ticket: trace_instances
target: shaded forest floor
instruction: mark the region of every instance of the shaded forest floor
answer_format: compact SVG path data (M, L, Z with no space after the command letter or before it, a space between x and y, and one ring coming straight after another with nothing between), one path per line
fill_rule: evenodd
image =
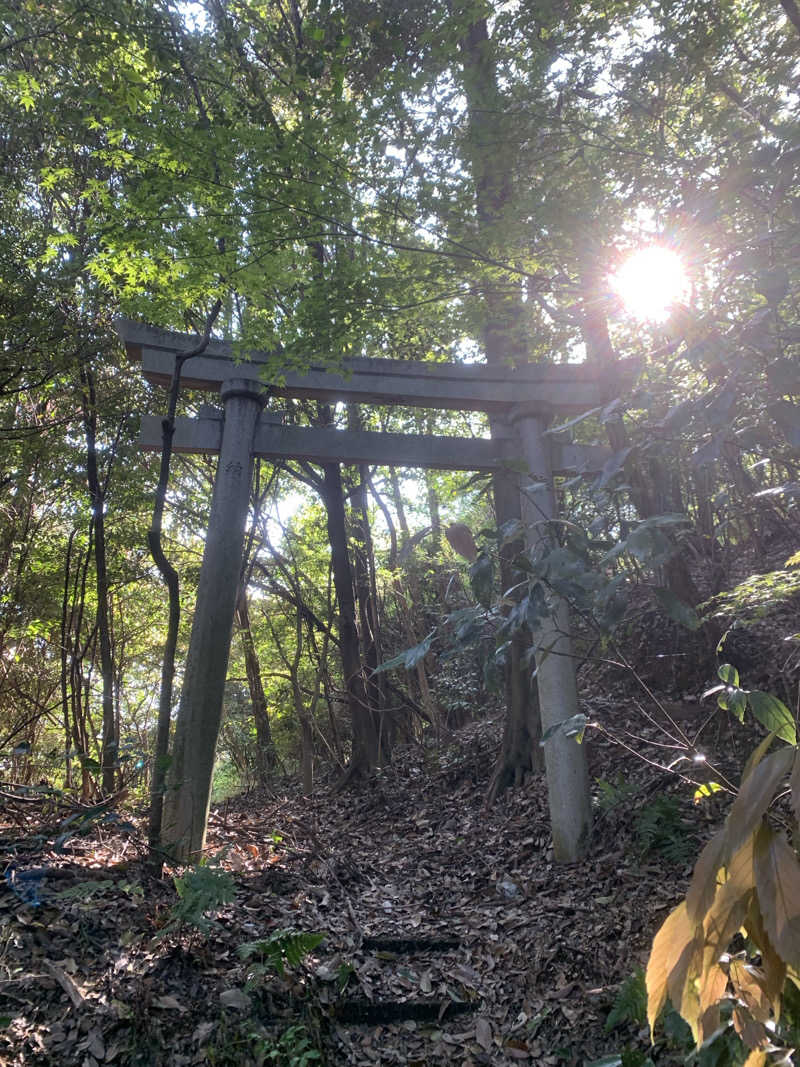
M325 1064L498 1065L525 1063L583 1065L625 1047L647 1050L647 1036L636 1016L607 1031L606 1022L624 981L645 961L651 936L685 891L693 860L721 813L717 798L693 807L691 786L673 781L619 746L593 741L589 758L598 807L591 856L581 867L554 866L550 853L544 778L536 777L486 811L482 804L499 741L499 722L469 723L440 750L411 745L399 752L392 768L359 791L337 794L322 788L312 802L294 793L241 796L213 811L208 850L236 882L234 902L209 912L215 923L205 933L188 925L168 927L177 898L171 877L158 881L146 873L141 823L99 825L53 849L64 815L18 804L0 812L2 845L12 863L0 894L0 1053L1 1064L280 1064L303 1067L302 1048L318 1048ZM263 955L242 960L240 945L269 938L281 945L281 930L319 931L326 939L300 962L254 974ZM655 734L626 695L603 695L584 701L589 712L644 740ZM733 768L747 745L715 716L708 728ZM657 1063L678 1063L684 1059L663 1042L653 1053ZM705 719L709 709L684 705L686 715Z

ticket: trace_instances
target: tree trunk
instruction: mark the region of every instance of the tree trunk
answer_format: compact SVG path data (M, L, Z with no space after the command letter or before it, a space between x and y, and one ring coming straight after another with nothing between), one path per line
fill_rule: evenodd
M272 736L260 666L253 639L246 590L240 587L237 608L237 622L239 626L253 717L256 729L256 773L260 785L266 787L277 764L277 755Z
M491 254L502 241L503 220L511 198L511 173L508 154L497 150L497 141L503 136L506 105L498 89L496 61L485 17L469 26L460 47L469 125L469 151L474 184L480 246ZM493 800L508 785L520 782L528 771L541 769L543 760L538 743L540 733L538 704L525 662L529 645L520 633L512 641L506 678L507 720L503 743L488 795ZM521 335L521 294L508 291L511 287L495 274L485 277L483 338L487 364L498 367L519 361L525 355ZM518 477L509 472L500 472L494 479L495 516L499 527L521 516ZM517 580L511 562L523 546L518 542L505 546L501 553L500 567L503 590L513 587ZM492 438L506 437L511 433L504 420L489 416Z
M65 789L70 790L73 784L71 751L72 747L72 737L69 695L69 656L68 635L71 643L70 587L73 542L78 531L74 528L70 533L68 540L64 568L64 579L60 631L60 688L65 745Z
M380 749L378 723L368 702L362 668L351 567L348 554L345 514L340 466L337 462L323 465L323 498L326 511L334 582L339 612L339 645L352 729L352 749L350 765L340 786L348 784L352 779L369 775L379 763Z
M99 478L96 441L97 423L96 393L94 376L87 364L82 364L80 370L82 410L86 444L86 459L87 479L95 526L94 550L97 600L97 625L99 638L102 685L102 728L103 738L101 756L103 792L113 794L115 786L115 770L118 765L118 742L114 704L114 674L108 611L108 586L105 531L105 493Z
M311 797L313 793L313 731L311 718L305 706L301 690L296 673L292 678L292 686L295 709L301 732L301 784L304 796Z
M349 495L351 503L351 541L353 548L353 571L365 689L371 713L378 723L378 741L380 749L380 762L388 761L391 750L391 731L384 715L385 702L384 675L374 673L382 658L380 651L380 637L374 557L367 504L368 468L364 465L359 465L358 478ZM362 428L360 413L356 404L349 404L348 409L348 428L356 432Z

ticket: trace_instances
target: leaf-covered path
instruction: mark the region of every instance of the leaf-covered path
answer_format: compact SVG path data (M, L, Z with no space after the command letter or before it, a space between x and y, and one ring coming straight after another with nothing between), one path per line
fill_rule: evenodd
M236 899L211 914L217 921L207 934L185 925L157 937L171 918L176 896L171 880L156 881L146 875L140 837L97 828L54 853L51 838L30 850L18 824L0 830L20 842L0 903L2 946L0 1061L4 1064L303 1064L298 1048L316 1046L329 1064L584 1064L626 1045L646 1047L640 1023L605 1033L604 1024L622 981L643 963L651 935L684 891L699 827L697 816L670 830L678 861L647 851L636 814L653 798L646 786L635 792L644 767L617 749L594 748L592 768L627 801L599 814L591 858L579 868L551 863L544 781L536 778L487 811L481 804L498 740L498 723L469 725L446 749L408 748L384 775L359 791L340 794L321 789L313 803L297 795L239 797L212 813L209 850L236 881ZM299 964L283 969L254 967L264 954L241 958L240 945L270 939L279 946L285 930L325 932L325 940ZM41 904L35 908L21 899L33 883ZM18 877L44 868L46 879Z

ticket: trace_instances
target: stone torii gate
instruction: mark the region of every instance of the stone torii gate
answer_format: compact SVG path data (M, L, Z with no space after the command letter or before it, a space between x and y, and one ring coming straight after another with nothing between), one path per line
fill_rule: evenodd
M529 545L538 543L547 520L557 516L553 474L598 470L609 453L600 448L563 444L543 434L552 416L578 414L604 401L599 371L584 364L531 364L499 369L476 364L424 363L379 359L350 359L338 374L313 363L306 373L287 372L270 390L273 396L481 411L502 417L505 434L492 440L283 426L277 416L262 411L266 396L265 373L277 357L253 351L248 362L235 362L229 344L211 340L204 352L185 361L180 382L186 387L219 393L223 408L202 411L200 418L176 418L173 448L176 452L219 453L218 464L181 697L189 723L175 740L175 751L182 754L182 766L171 766L171 783L190 782L190 788L171 789L166 799L164 833L177 855L186 858L203 849L213 767L213 749L201 740L219 732L248 507L253 458L301 458L314 462L364 463L475 471L499 471L522 459L535 482L522 493L521 513L529 531ZM583 856L591 827L585 749L556 730L543 746L555 859L572 863ZM537 680L543 733L577 713L578 706L568 607L562 600L537 635L537 645L548 652L538 657ZM121 319L117 328L131 360L140 362L147 381L164 386L171 384L176 355L192 350L198 338ZM161 450L162 419L148 414L142 418L140 445L147 450Z

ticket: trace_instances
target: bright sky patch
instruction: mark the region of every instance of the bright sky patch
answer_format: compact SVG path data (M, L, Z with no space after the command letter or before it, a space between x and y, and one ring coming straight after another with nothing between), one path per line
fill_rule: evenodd
M672 249L657 244L640 249L631 254L611 278L611 285L630 314L642 321L664 322L675 304L686 301L689 291L689 283L685 267L679 255Z

